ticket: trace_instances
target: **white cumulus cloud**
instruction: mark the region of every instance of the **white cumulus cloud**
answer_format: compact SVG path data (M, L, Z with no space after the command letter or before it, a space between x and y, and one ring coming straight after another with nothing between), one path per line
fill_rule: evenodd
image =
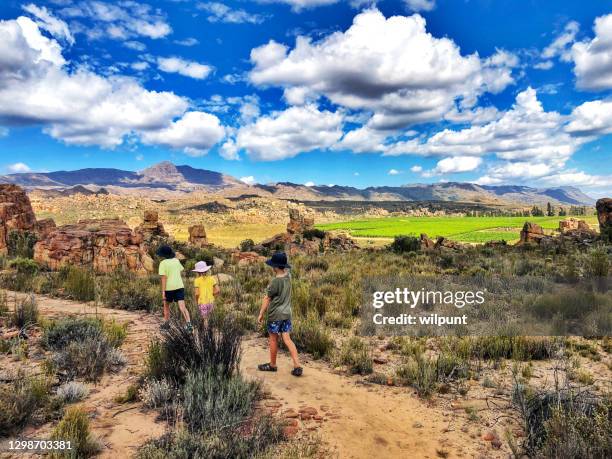
M235 9L230 7L223 3L217 2L201 2L197 4L197 8L208 13L207 19L209 22L240 23L244 23L259 24L265 20L265 16L258 14L250 13L242 9Z
M401 172L398 170L394 169L391 169L388 171L388 175L399 175Z
M22 162L16 162L18 163L11 164L7 166L7 170L12 173L26 173L31 171L31 168L26 164Z
M249 75L251 81L258 85L272 85L284 88L286 99L293 104L307 103L322 95L334 103L352 109L374 111L368 125L372 129L386 130L401 128L417 123L440 120L458 103L464 108L472 107L483 92L499 92L514 82L511 69L518 63L516 56L502 50L483 60L476 54L462 55L458 46L449 38L437 38L427 32L425 19L418 15L385 17L379 10L369 9L355 16L353 23L345 32L335 32L316 42L309 37L299 36L293 49L273 40L251 51L252 70Z
M595 30L595 37L589 41L575 43L572 47L571 54L575 65L574 72L577 78L577 87L590 90L604 90L612 88L612 14L608 14L595 19L594 32Z
M182 59L177 57L159 57L157 60L159 70L168 73L176 73L190 78L199 79L204 79L211 73L212 69L210 66L196 62Z
M342 116L338 113L333 113L329 111L321 111L315 106L310 105L301 107L291 107L283 111L276 112L260 117L255 121L240 128L236 137L236 144L239 149L244 149L251 158L265 161L283 159L293 157L301 153L319 149L327 149L333 146L342 136Z
M255 177L253 176L245 176L240 178L240 181L248 185L252 185L256 183Z
M430 11L434 9L436 5L436 0L404 0L404 2L409 9L416 12L423 11Z
M27 12L35 17L35 21L39 27L47 31L56 38L63 40L72 45L76 42L67 24L62 20L56 17L45 7L39 7L33 4L28 4L22 7Z

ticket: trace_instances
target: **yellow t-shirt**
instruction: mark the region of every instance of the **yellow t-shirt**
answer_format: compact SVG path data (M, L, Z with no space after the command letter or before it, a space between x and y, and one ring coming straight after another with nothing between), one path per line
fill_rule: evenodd
M198 276L194 281L194 287L198 289L199 296L197 300L198 304L214 304L214 287L217 283L216 279L211 275L204 275L202 276Z

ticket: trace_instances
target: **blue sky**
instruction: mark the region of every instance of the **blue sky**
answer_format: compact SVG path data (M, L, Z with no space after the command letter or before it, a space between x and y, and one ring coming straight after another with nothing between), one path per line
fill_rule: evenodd
M137 170L162 160L225 172L251 183L286 182L364 186L446 181L469 181L483 184L574 185L597 197L612 193L612 8L603 1L427 0L340 1L336 0L279 0L204 2L174 0L144 1L59 0L36 2L7 0L0 4L0 173L103 167Z

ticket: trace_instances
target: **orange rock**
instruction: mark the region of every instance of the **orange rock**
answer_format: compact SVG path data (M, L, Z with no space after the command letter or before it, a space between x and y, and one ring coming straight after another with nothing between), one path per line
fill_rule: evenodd
M299 427L295 426L287 426L283 427L283 433L286 438L291 438L295 436L298 432L299 431Z

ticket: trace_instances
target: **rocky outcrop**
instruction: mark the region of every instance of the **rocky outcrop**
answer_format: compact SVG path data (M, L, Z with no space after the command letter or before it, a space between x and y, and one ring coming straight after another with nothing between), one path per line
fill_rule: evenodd
M148 254L147 246L142 233L130 229L124 221L116 219L104 219L100 220L81 220L77 224L61 226L50 232L34 246L34 260L53 271L66 266L78 266L88 268L101 273L108 273L118 270L124 270L139 273L147 273L153 271L153 261Z
M596 207L597 211L601 237L608 242L612 242L612 198L600 198L596 203Z
M265 261L266 257L262 256L256 252L246 252L236 251L231 254L231 259L235 262L240 266L243 266L251 264L261 263Z
M429 238L427 234L421 232L419 241L420 243L420 249L423 250L430 250L434 248L435 246L435 242Z
M43 238L47 236L51 232L56 229L56 224L54 220L50 218L38 220L35 226L35 230L39 237L39 238Z
M333 251L346 251L358 249L359 245L348 235L342 232L326 232L324 237L322 241L323 250L326 251L330 250Z
M290 234L303 234L305 230L313 229L314 225L314 218L306 217L301 213L300 209L293 207L289 208L289 222L287 226L287 232Z
M541 226L535 223L529 222L525 222L525 223L520 233L520 239L517 245L530 244L539 244L546 239L550 239L550 237L544 234L544 232Z
M584 220L580 220L573 218L568 219L559 221L559 231L563 234L575 231L584 232L592 232L590 227Z
M459 250L463 248L463 245L455 241L453 241L444 237L441 236L437 238L437 239L434 246L436 249L443 248L454 250Z
M7 254L7 248L8 236L11 231L37 231L36 220L30 201L26 193L21 187L10 184L0 185L0 254Z
M165 231L163 224L159 220L158 211L148 210L144 214L143 223L136 227L135 232L140 234L145 242L150 243L156 239L161 239L166 238L170 235Z
M204 225L193 225L188 228L189 236L189 240L188 238L189 243L197 247L201 248L209 245L206 232Z

